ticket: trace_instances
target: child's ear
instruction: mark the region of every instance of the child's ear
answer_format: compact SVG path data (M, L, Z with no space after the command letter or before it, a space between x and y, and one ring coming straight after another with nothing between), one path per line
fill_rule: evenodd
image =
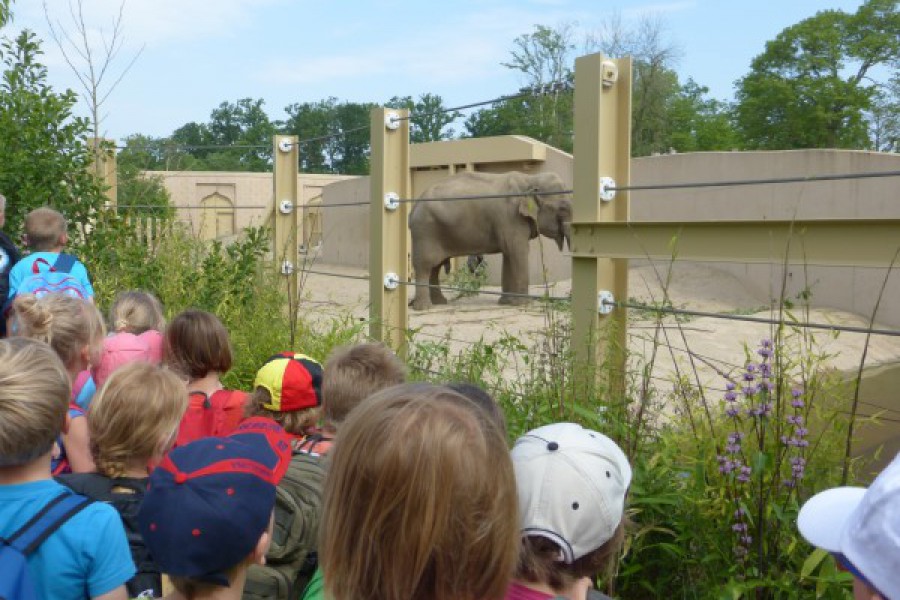
M87 369L91 366L91 357L91 348L88 344L81 349L79 356L81 361L79 371L80 372Z
M59 239L59 245L61 246L65 246L67 245L69 240L68 237L67 232L62 234L61 235Z
M266 555L269 549L271 542L271 538L274 526L274 508L267 528L261 535L251 557L253 564L266 565Z

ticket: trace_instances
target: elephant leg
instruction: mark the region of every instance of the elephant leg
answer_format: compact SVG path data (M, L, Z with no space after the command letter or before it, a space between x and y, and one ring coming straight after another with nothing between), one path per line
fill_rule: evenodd
M518 294L527 294L529 277L528 268L528 244L527 240L520 244L516 244L510 251L503 253L503 268L501 276L501 282L503 294L499 300L499 304L510 305L523 305L528 303L531 299L520 296L507 295L507 293Z
M417 284L415 288L414 298L410 303L410 307L414 310L428 310L432 305L428 287L425 286L429 281L429 276L433 269L423 261L414 261L413 268L415 272L415 280Z
M439 265L432 269L430 276L429 283L432 287L429 288L431 303L435 305L443 304L447 304L448 301L438 286L441 284L439 278L441 266ZM449 264L449 259L446 260Z

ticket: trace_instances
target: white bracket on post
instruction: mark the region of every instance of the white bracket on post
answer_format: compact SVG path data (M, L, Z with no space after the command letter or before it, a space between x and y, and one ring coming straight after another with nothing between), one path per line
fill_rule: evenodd
M280 152L285 153L291 152L292 148L293 150L294 143L287 139L283 139L278 142L278 148Z
M399 208L400 203L399 202L400 199L398 194L394 192L387 192L384 197L384 203L385 209L389 211L393 211Z
M400 126L400 115L396 112L387 112L385 115L385 127L389 130L397 130Z
M615 300L612 292L604 290L598 293L598 313L601 315L607 315L611 313L614 307Z
M601 65L601 71L602 87L607 88L612 87L617 82L618 76L618 68L616 64L611 61L603 61Z
M281 274L286 276L291 275L294 271L294 264L290 261L284 260L281 265Z
M601 201L606 202L612 201L615 197L616 193L615 186L616 188L616 183L614 179L610 177L600 177L599 196Z
M293 211L294 205L292 201L288 199L280 200L279 206L279 210L281 214L288 215Z
M384 288L389 291L396 290L399 286L400 281L398 275L395 273L389 272L384 275Z

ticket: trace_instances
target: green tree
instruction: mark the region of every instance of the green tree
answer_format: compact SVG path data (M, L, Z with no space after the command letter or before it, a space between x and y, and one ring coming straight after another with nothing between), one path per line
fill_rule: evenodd
M3 27L11 18L11 4L12 0L0 0L0 27Z
M73 225L87 223L103 205L105 199L100 186L89 170L92 155L86 143L89 121L71 114L78 97L72 90L56 93L47 82L47 69L38 61L42 51L33 33L25 30L13 40L5 39L0 44L0 58L3 70L0 89L0 189L8 200L7 214L10 231L17 231L25 214L31 209L50 204L65 214Z
M730 150L738 147L739 141L731 120L731 111L727 103L707 97L709 89L699 85L690 78L670 100L667 111L670 147L679 152Z
M288 117L279 127L281 132L288 135L297 135L299 139L304 140L299 149L300 159L300 171L306 173L331 173L335 158L332 154L333 146L330 142L329 136L336 134L335 109L338 102L336 98L331 97L316 102L296 103L290 105L285 108Z
M334 172L347 175L359 175L368 174L369 170L370 142L370 112L377 105L370 103L357 103L345 102L336 106L334 115L335 135L328 139L329 151L333 158L332 168Z
M385 105L390 107L408 109L411 115L410 124L410 142L417 143L439 141L453 138L455 134L454 130L448 126L462 115L457 111L447 111L441 96L429 93L425 93L420 96L418 101L414 101L411 96L400 97L394 96Z
M877 78L878 67L897 67L900 62L900 14L895 0L868 0L852 15L839 10L826 10L783 30L774 40L767 42L764 52L752 60L751 71L737 83L736 123L747 147L769 149L802 148L864 148L870 145L865 113L872 108L879 85Z
M900 76L894 76L886 87L878 90L874 96L868 119L870 126L871 147L875 150L887 152L900 152Z
M669 112L682 90L673 65L679 54L678 48L667 41L664 24L659 18L652 15L642 16L632 28L624 25L618 15L613 15L600 30L588 36L585 46L592 51L600 51L609 56L631 56L633 60L632 87L632 156L645 156L657 152L666 152L675 147L672 138L672 128Z

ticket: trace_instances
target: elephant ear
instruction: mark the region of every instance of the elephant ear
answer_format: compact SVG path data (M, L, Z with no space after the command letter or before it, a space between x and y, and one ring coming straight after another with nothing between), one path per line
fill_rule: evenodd
M518 198L518 209L520 214L526 218L531 220L535 223L537 222L539 206L536 196L530 194L526 196L522 196Z

